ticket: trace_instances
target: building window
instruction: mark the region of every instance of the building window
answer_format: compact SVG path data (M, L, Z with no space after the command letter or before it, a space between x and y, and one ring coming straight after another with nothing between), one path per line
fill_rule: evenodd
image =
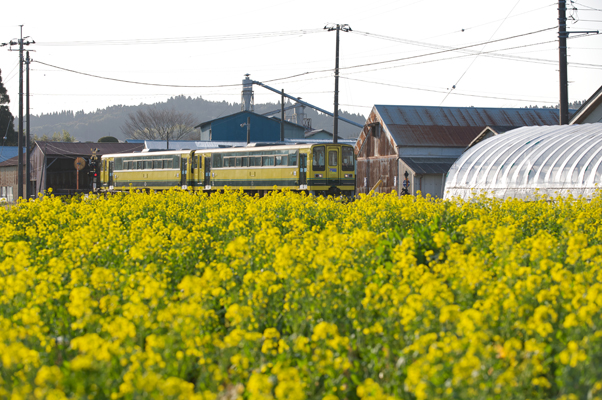
M371 123L370 125L369 123L370 135L376 138L379 138L380 136L380 124L378 123Z

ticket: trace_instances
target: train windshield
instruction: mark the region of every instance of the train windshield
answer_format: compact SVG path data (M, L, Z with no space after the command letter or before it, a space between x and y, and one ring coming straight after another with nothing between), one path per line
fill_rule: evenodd
M354 171L354 152L353 148L349 147L343 147L342 150L342 170L345 171Z
M313 152L313 158L312 167L314 171L324 171L325 169L325 146L315 146Z

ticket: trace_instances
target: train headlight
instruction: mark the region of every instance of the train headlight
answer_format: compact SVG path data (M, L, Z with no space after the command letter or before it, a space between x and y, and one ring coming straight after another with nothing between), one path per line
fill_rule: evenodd
M321 178L324 176L321 174L315 174L315 177L317 178Z

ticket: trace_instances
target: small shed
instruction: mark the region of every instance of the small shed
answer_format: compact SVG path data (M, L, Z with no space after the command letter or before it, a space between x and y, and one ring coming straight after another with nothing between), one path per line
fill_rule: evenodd
M92 188L92 183L88 175L90 170L88 166L89 160L95 148L96 152L97 157L105 154L139 152L144 149L144 143L117 143L113 142L95 143L40 142L36 142L31 154L31 173L30 178L34 193L44 193L48 188L52 188L54 194L67 195L76 193L78 185L77 177L79 176L79 192L89 192ZM86 162L86 166L78 174L75 168L74 163L77 157L82 157Z
M461 107L441 107L386 105L375 105L370 114L355 145L355 150L357 157L357 193L367 193L381 181L376 191L404 193L415 195L419 190L424 195L429 194L436 197L442 197L445 177L452 164L460 157L467 146L488 127L518 127L532 125L558 125L558 111L551 109L516 109Z
M0 198L8 202L13 202L17 200L18 188L18 155L11 158L0 163ZM25 177L25 165L22 170ZM23 193L25 193L25 184L23 187Z
M231 141L246 142L247 138L247 119L250 119L250 142L274 142L280 140L280 120L276 118L272 118L257 114L251 111L242 111L237 113L204 122L194 128L200 128L200 141ZM285 120L284 125L284 135L285 139L303 139L305 136L305 127Z

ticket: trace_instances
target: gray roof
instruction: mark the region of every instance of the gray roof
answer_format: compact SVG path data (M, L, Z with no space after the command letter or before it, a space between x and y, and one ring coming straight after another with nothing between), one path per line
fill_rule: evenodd
M386 126L397 146L430 146L465 147L487 126L518 127L536 125L557 125L559 121L557 109L503 108L449 107L385 105L375 105L374 107Z
M141 151L144 149L144 145L140 143L117 143L113 142L95 143L83 143L61 142L36 142L36 146L46 155L61 156L83 156L92 154L92 149L98 149L96 155L122 153L128 153L137 151Z
M417 174L444 174L448 172L451 167L458 158L439 158L417 157L402 157L401 160Z
M170 141L169 146L171 150L187 150L208 149L234 147L247 147L247 142L227 141ZM332 140L324 139L285 139L285 142L254 142L252 143L267 144L280 144L311 143L332 143ZM145 149L150 150L166 150L166 141L145 141ZM342 144L348 144L352 145L356 142L354 140L339 139L338 142Z

